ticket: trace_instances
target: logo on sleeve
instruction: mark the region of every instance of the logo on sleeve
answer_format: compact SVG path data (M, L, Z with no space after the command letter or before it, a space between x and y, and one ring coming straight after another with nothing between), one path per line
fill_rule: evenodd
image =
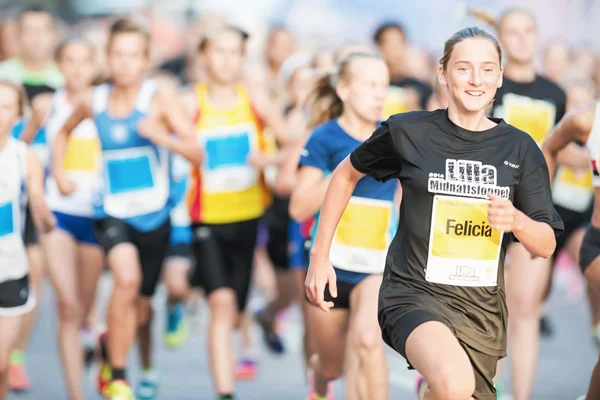
M482 198L487 198L489 192L504 198L509 198L510 191L510 187L500 187L497 183L497 168L491 165L486 165L478 161L446 159L445 176L438 173L429 173L428 190L432 193L438 193L454 195L459 195Z

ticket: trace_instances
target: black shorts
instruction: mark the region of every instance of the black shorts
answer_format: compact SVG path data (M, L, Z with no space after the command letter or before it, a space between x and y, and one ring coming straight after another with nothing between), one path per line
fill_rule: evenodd
M34 294L30 289L28 275L25 275L24 277L17 279L0 282L0 316L16 316L25 314L35 307L35 298Z
M268 231L268 240L266 249L270 259L275 269L279 271L284 271L289 269L289 265L288 248L289 246L287 229L284 230L274 229L269 226Z
M420 325L426 322L433 321L437 321L443 323L448 326L441 318L434 314L422 309L416 309L398 317L394 315L394 309L390 312L380 311L379 319L384 342L405 358L409 364L409 369L414 369L408 360L405 347L409 335ZM473 367L475 378L476 387L473 396L479 400L489 400L496 399L496 390L494 384L493 379L496 374L497 363L501 357L486 354L474 349L463 342L459 338L459 342L469 358Z
M171 227L169 219L155 230L147 232L142 232L137 230L126 222L115 218L110 217L100 220L96 220L94 226L97 239L105 251L107 255L112 248L119 244L126 243L130 243L134 245L138 251L140 263L142 270L142 284L140 290L140 294L145 297L149 297L153 296L161 275L163 262L166 258L169 247L169 239Z
M571 236L574 233L581 228L585 228L589 223L591 219L593 211L593 207L591 207L583 213L577 212L555 205L555 208L563 221L565 230L556 239L556 247L554 255L556 257L564 247Z
M29 203L26 207L25 218L25 222L23 234L23 238L25 246L33 245L38 243L38 235L37 230L33 221L32 215L30 210Z
M289 199L281 198L276 197L273 203L265 215L265 219L267 223L268 239L266 247L267 252L272 263L276 270L287 270L290 268L289 255L289 229L290 219L288 210L289 206Z
M583 240L580 250L579 259L581 269L584 274L586 270L597 257L600 256L600 229L596 228L589 224L586 229Z
M180 258L184 258L190 260L190 262L193 262L192 251L192 245L187 243L178 243L173 245L169 245L169 249L168 249L166 258L176 257Z
M193 224L193 230L194 236L192 248L194 257L197 265L190 277L190 285L204 288L207 295L220 288L231 288L236 293L239 311L243 311L246 307L252 272L259 220L254 220L225 224Z
M339 280L336 282L337 288L337 297L335 298L331 297L329 290L329 285L327 284L325 288L324 296L324 300L328 302L331 301L334 305L334 309L350 309L350 298L352 290L359 284L345 282Z

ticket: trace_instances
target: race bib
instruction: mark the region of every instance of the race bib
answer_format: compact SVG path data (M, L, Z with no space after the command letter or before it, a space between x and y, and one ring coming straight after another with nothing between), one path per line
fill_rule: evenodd
M12 202L0 204L0 258L3 257L12 256L22 250L22 242L21 234L17 232L15 209L16 205Z
M380 200L352 197L341 218L335 233L330 254L330 262L337 268L356 272L371 273L381 273L384 268L387 251L391 237L390 229L392 214L392 202Z
M64 167L65 171L74 172L94 172L98 170L98 162L101 150L99 141L96 139L71 137L68 142L64 162Z
M498 266L503 233L490 227L487 220L488 201L479 199L435 195L433 205L428 258L426 270L426 278L428 282L458 286L497 286Z
M106 164L109 186L109 190L110 194L118 194L137 191L154 187L154 181L150 159L146 156L117 160L108 160Z
M592 173L588 168L585 173L576 174L573 169L565 166L560 166L557 171L554 183L552 189L552 195L554 204L567 209L580 213L586 211L592 202L593 194Z
M503 96L503 117L506 122L527 133L531 136L538 145L542 143L554 125L556 116L556 107L553 103L543 100L538 100L510 93Z
M156 155L152 149L144 148L117 150L104 153L104 168L106 180L104 192L104 209L109 215L119 218L128 218L147 214L158 211L164 207L168 198L168 179L159 165Z
M244 125L237 127L227 127L227 131L202 132L201 136L205 150L206 158L203 168L203 187L206 193L213 194L217 193L236 192L247 190L258 183L260 175L256 168L248 164L248 158L252 151L257 150L256 136L252 127L248 125Z
M0 238L13 234L15 231L15 224L14 217L13 202L9 202L7 203L0 204Z

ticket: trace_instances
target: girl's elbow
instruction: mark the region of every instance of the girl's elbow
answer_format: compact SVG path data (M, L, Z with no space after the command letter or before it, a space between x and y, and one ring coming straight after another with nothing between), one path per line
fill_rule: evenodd
M302 222L308 218L309 216L306 211L302 206L302 202L292 196L289 207L289 213L291 219L297 222Z

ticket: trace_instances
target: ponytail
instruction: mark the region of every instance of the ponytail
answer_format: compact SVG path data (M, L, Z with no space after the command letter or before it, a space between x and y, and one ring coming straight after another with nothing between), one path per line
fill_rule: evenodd
M307 99L307 103L310 104L310 111L308 119L308 128L312 129L324 123L337 118L342 115L343 109L343 103L337 94L335 86L335 74L326 74L318 80L312 92Z

